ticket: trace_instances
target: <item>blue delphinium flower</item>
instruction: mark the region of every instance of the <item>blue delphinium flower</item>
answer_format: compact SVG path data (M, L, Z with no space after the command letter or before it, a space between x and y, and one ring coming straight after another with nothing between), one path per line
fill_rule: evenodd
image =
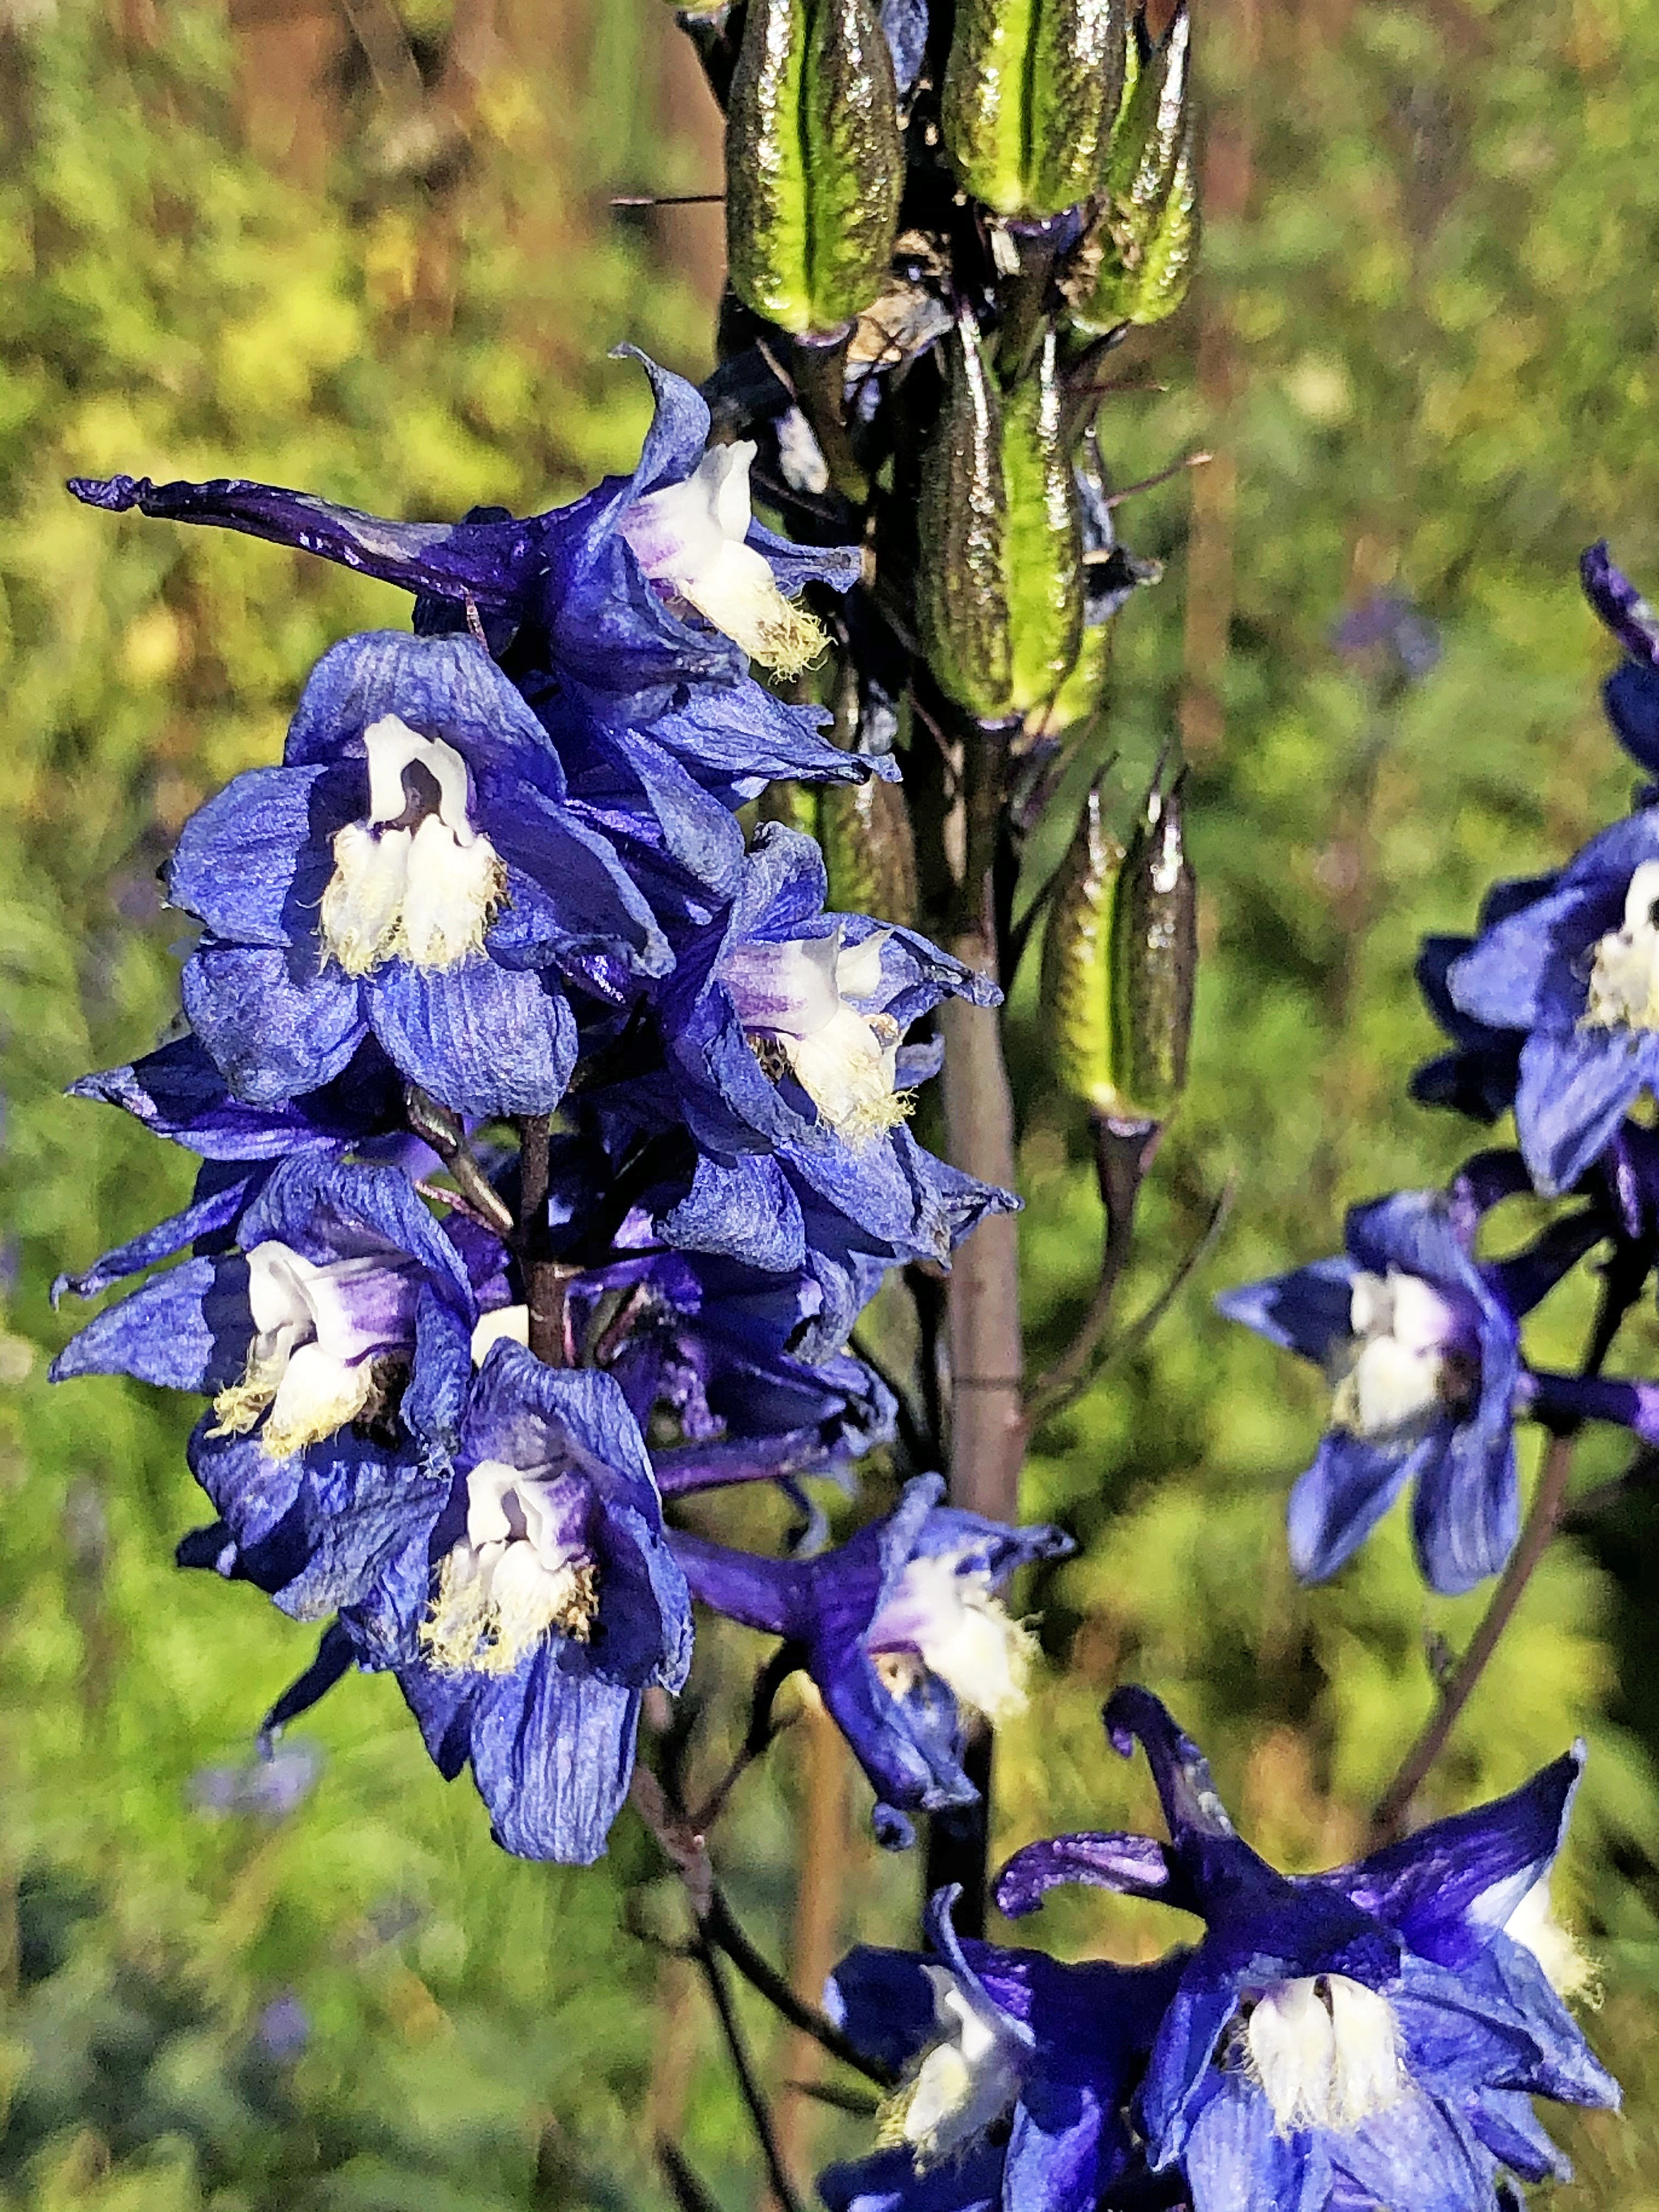
M692 1626L687 1584L666 1543L659 1496L643 1441L618 1384L603 1373L550 1368L514 1343L490 1346L469 1397L443 1504L434 1520L429 1547L342 1618L361 1659L394 1670L435 1764L451 1778L469 1763L501 1844L517 1855L586 1864L599 1856L631 1778L641 1705L647 1687L680 1688L690 1660Z
M729 911L718 924L676 939L676 970L656 991L664 1064L599 1097L605 1115L634 1128L677 1122L689 1127L698 1151L691 1187L659 1213L661 1234L683 1249L724 1255L773 1273L811 1271L825 1308L813 1352L836 1350L886 1267L913 1258L943 1262L983 1211L1014 1203L928 1156L904 1128L910 1088L937 1069L939 1048L907 1046L905 1031L948 994L993 1005L996 988L913 933L862 916L826 914L824 863L813 841L778 824L763 825Z
M907 1484L898 1507L835 1550L806 1560L765 1559L677 1530L671 1541L695 1595L716 1611L799 1647L800 1657L875 1790L874 1827L879 1841L906 1847L915 1837L908 1813L971 1804L978 1794L963 1769L960 1702L996 1719L1020 1708L1035 1642L1030 1630L1007 1614L1000 1595L1021 1565L1069 1553L1072 1540L1051 1526L1012 1528L939 1504L943 1479L927 1474Z
M1065 1965L1041 1953L958 1939L950 1919L955 1887L934 1893L927 1916L933 1956L860 1946L839 1965L824 1990L830 2018L866 2056L900 2078L877 2124L881 2148L872 2156L826 2171L817 2186L829 2212L967 2212L971 2206L1001 2206L1007 2212L1093 2212L1133 2170L1145 2174L1127 2118L1127 2104L1180 1979L1181 1957L1137 1968L1095 1960Z
M637 355L653 382L656 414L632 475L608 479L571 505L521 520L495 512L459 523L400 523L340 507L312 495L237 479L155 485L148 478L73 479L69 489L88 505L224 527L316 554L460 611L468 601L507 638L528 624L550 647L554 665L586 689L640 707L690 681L732 682L743 673L744 655L792 672L812 659L823 642L820 627L793 599L811 580L846 590L860 571L857 548L809 548L780 538L752 520L747 475L755 447L744 442L708 447L709 410L693 386Z
M85 1326L53 1362L53 1379L113 1372L214 1397L209 1442L247 1438L265 1463L283 1462L351 1425L387 1420L435 1451L453 1440L471 1370L470 1339L477 1312L460 1257L400 1170L358 1167L301 1152L281 1163L240 1219L233 1249L195 1256L155 1276Z
M1659 1393L1648 1384L1561 1376L1522 1366L1517 1323L1610 1226L1605 1215L1593 1206L1549 1230L1535 1246L1507 1262L1477 1263L1472 1249L1483 1207L1524 1181L1513 1155L1498 1155L1490 1189L1469 1173L1449 1192L1401 1192L1348 1212L1345 1254L1224 1294L1218 1302L1223 1313L1323 1368L1335 1388L1331 1421L1313 1464L1292 1488L1288 1519L1291 1556L1298 1575L1312 1582L1329 1577L1353 1553L1408 1482L1415 1481L1413 1534L1421 1571L1437 1590L1460 1592L1500 1569L1516 1538L1519 1507L1512 1425L1523 1411L1547 1419L1613 1419L1648 1437L1659 1421Z
M823 712L787 704L749 678L746 656L790 672L812 660L825 641L820 624L797 600L809 581L845 592L860 574L859 549L794 545L756 524L750 511L749 469L756 447L745 441L708 447L709 410L694 386L640 357L652 380L657 410L637 467L564 507L523 520L486 508L456 524L396 523L342 508L308 495L240 480L155 486L147 479L73 480L70 489L94 507L225 526L316 553L416 592L415 629L428 636L477 629L553 735L575 797L637 837L650 834L684 869L724 889L741 860L742 841L731 812L772 778L852 781L897 773L893 761L839 750L823 734Z
M1446 973L1446 988L1457 1012L1492 1030L1514 1033L1521 1042L1514 1113L1520 1145L1538 1188L1549 1194L1569 1189L1607 1148L1638 1097L1659 1086L1659 811L1645 807L1598 836L1528 901L1492 921Z
M648 908L605 841L566 805L559 759L518 693L472 640L371 633L335 647L313 671L289 733L283 766L242 774L187 823L168 872L168 896L207 927L184 971L184 1002L193 1029L240 1098L268 1105L318 1088L338 1076L370 1032L401 1073L462 1113L535 1113L558 1104L576 1056L576 1027L564 982L613 1004L671 960Z
M1119 1690L1105 1709L1110 1740L1127 1756L1138 1736L1146 1751L1170 1831L1168 1850L1135 1836L1081 1833L1028 1846L1005 1868L996 1890L1002 1911L1018 1917L1057 1884L1079 1881L1166 1902L1206 1922L1153 2043L1133 2112L1154 2168L1183 2172L1194 2212L1359 2212L1363 2207L1435 2207L1435 2212L1492 2212L1500 2165L1531 2179L1565 2169L1531 2112L1531 2095L1597 2106L1616 2105L1619 2089L1589 2051L1545 1968L1570 1990L1583 1978L1583 1964L1548 1911L1547 1884L1584 1756L1579 1746L1510 1797L1434 1825L1364 1861L1315 1876L1281 1876L1237 1836L1215 1791L1206 1761L1148 1692Z

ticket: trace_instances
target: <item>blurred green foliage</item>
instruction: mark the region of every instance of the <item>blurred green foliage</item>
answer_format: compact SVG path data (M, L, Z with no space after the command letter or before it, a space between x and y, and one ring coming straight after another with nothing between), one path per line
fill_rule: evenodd
M624 1934L623 1912L672 1936L678 1899L631 1819L590 1874L515 1865L495 1850L465 1784L444 1788L427 1765L393 1687L354 1681L301 1730L322 1755L308 1802L282 1821L191 1812L191 1777L246 1756L252 1723L309 1655L310 1639L249 1592L170 1565L175 1537L201 1514L182 1461L188 1410L113 1382L51 1393L43 1366L69 1318L53 1318L46 1286L183 1200L190 1166L114 1116L64 1103L61 1084L147 1048L174 1001L154 874L183 817L214 785L270 757L308 664L336 635L403 621L406 601L339 571L216 534L112 522L61 493L69 472L145 471L310 485L378 511L448 514L479 500L533 507L631 456L645 417L643 383L607 349L632 337L695 374L706 358L705 313L649 238L596 217L595 198L619 183L705 183L659 138L641 93L661 24L641 1L581 11L585 100L532 32L473 62L459 121L445 100L458 18L429 0L401 12L416 98L349 42L330 94L338 127L317 184L286 180L249 151L234 94L237 52L221 11L0 8L0 882L5 1333L0 1334L0 2205L8 2212L193 2212L199 2207L386 2207L386 2212L640 2203L658 2195L652 2135L681 2135L720 2203L757 2201L756 2170L688 1968ZM1480 1601L1425 1596L1395 1517L1334 1586L1300 1591L1285 1562L1284 1492L1322 1413L1318 1382L1207 1310L1213 1288L1333 1249L1342 1206L1444 1175L1480 1134L1408 1105L1409 1068L1435 1048L1409 978L1417 934L1468 925L1484 884L1548 865L1621 807L1632 781L1604 732L1594 687L1609 657L1572 574L1579 547L1604 531L1638 578L1659 579L1653 434L1659 0L1470 0L1275 15L1251 58L1206 27L1207 100L1230 129L1249 127L1257 188L1248 222L1212 219L1194 307L1115 361L1102 443L1126 480L1191 446L1233 458L1226 745L1194 761L1189 825L1204 888L1199 1023L1190 1088L1144 1206L1139 1255L1121 1294L1127 1316L1154 1297L1233 1171L1239 1195L1221 1250L1146 1342L1037 1441L1028 1504L1067 1521L1085 1547L1042 1594L1054 1668L1005 1743L999 1840L1155 1819L1144 1775L1106 1751L1098 1699L1126 1676L1147 1680L1208 1745L1246 1831L1298 1867L1354 1848L1431 1695L1425 1638L1466 1636ZM1596 2031L1626 2078L1630 2116L1568 2123L1586 2208L1659 2204L1657 1646L1644 1500L1554 1548L1434 1779L1436 1803L1508 1788L1581 1729L1593 1742L1563 1901L1606 1962ZM1012 1014L1035 1361L1052 1356L1082 1310L1094 1219L1085 1137L1050 1089L1024 978ZM1125 812L1177 721L1188 483L1157 489L1122 510L1126 536L1170 561L1125 616L1100 748ZM805 1762L789 1741L746 1783L723 1856L739 1904L775 1954L784 1950ZM1388 586L1407 592L1440 629L1439 665L1396 700L1332 651L1341 609ZM842 1926L896 1937L914 1903L917 1871L868 1845L860 1784L846 1821ZM1172 1933L1151 1910L1057 1901L1036 1925L1066 1948L1143 1949ZM704 1638L696 1683L713 1740L698 1753L715 1772L759 1644ZM1553 1358L1571 1358L1583 1299L1567 1292L1537 1324ZM1617 1439L1586 1443L1586 1487L1623 1464ZM747 2012L774 2079L803 2063ZM1659 1327L1632 1320L1627 1357L1654 1368ZM837 2117L817 2136L824 2151L862 2138Z

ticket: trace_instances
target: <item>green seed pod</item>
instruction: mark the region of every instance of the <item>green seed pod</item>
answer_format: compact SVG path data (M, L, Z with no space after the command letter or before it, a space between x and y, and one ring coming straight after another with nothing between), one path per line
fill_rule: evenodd
M1010 640L1010 708L1024 714L1055 696L1076 660L1083 618L1082 523L1076 482L1065 432L1064 398L1059 379L1057 337L1050 328L1032 370L1003 398L1001 448L1006 517L1005 557Z
M951 165L965 190L1005 218L1037 219L1060 214L1094 192L1122 90L1127 42L1125 0L958 0L941 98L940 133Z
M1055 1079L1063 1091L1099 1113L1115 1113L1121 1105L1113 1079L1111 951L1114 912L1126 850L1105 824L1100 787L1091 787L1056 878L1046 925L1040 981L1040 1004L1043 1025L1051 1043Z
M1054 1047L1055 1075L1064 1089L1101 1116L1131 1123L1163 1121L1173 1109L1184 1085L1196 960L1195 890L1184 846L1179 782L1168 794L1153 788L1127 849L1106 827L1099 786L1091 790L1056 878L1044 938L1040 1005Z
M837 331L873 303L888 280L904 173L904 153L890 58L872 0L750 0L727 105L726 147L727 254L732 289L749 307L796 337Z
M1007 514L1003 471L1001 404L981 353L977 327L969 311L961 310L954 334L938 348L946 382L939 412L921 456L918 542L917 608L921 641L935 678L946 696L982 720L1007 714L1011 680L1009 614L1006 582Z
M1125 860L1113 908L1110 956L1113 1084L1121 1101L1113 1118L1153 1121L1167 1120L1184 1088L1197 960L1195 883L1185 848L1180 779L1167 793L1152 787Z
M1177 11L1159 46L1139 68L1113 132L1103 185L1104 206L1093 244L1099 262L1093 280L1073 310L1073 321L1085 332L1104 332L1129 321L1158 320L1180 303L1196 248L1196 189L1190 90L1190 20L1184 4ZM1149 281L1147 269L1157 253L1158 277Z
M1027 727L1035 735L1058 735L1091 716L1101 707L1110 658L1114 619L1109 617L1097 623L1085 623L1081 629L1076 658L1056 693L1028 714Z
M872 779L860 786L824 785L817 793L817 836L824 857L829 884L829 906L834 911L868 914L903 927L915 925L917 896L915 846L907 800L900 785Z
M1178 159L1168 198L1146 248L1128 319L1139 325L1150 325L1171 315L1185 299L1197 258L1200 228L1194 136L1190 122Z

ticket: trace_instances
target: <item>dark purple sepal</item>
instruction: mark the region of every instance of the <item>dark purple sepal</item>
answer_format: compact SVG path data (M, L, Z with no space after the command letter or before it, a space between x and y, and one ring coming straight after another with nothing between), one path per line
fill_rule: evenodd
M1581 582L1589 605L1633 659L1659 670L1659 616L1613 560L1607 540L1598 540L1582 554L1579 565Z
M1165 1846L1152 1838L1125 1832L1082 1832L1029 1844L1011 1857L996 1877L994 1894L997 1909L1007 1918L1020 1918L1038 1908L1051 1888L1076 1883L1178 1905L1187 1893Z

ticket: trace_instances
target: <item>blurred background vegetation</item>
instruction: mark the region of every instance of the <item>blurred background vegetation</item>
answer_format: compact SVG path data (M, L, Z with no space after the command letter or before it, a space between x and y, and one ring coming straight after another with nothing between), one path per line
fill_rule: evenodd
M613 195L716 186L715 119L660 0L0 0L0 1040L5 1051L0 1530L0 2204L13 2212L318 2207L468 2212L660 2203L653 2139L678 2137L723 2206L757 2204L763 2191L689 1967L626 1929L675 1936L678 1894L629 1815L592 1873L520 1866L495 1850L471 1790L438 1782L389 1682L349 1682L290 1737L285 1794L248 1768L252 1723L311 1648L251 1591L175 1573L171 1545L201 1514L181 1459L186 1406L115 1382L50 1392L48 1280L181 1202L191 1165L59 1088L149 1047L173 1008L175 969L154 873L186 814L232 772L271 757L309 662L346 629L407 618L401 596L249 541L95 517L63 496L69 472L263 476L383 512L445 516L481 500L533 509L631 459L645 418L641 380L606 353L630 338L693 376L706 370L721 245L717 209L611 210ZM1113 356L1101 442L1126 484L1200 446L1216 458L1120 510L1126 537L1168 566L1125 615L1095 754L1115 748L1122 796L1176 729L1188 757L1205 952L1193 1087L1158 1164L1124 1312L1152 1299L1231 1173L1238 1194L1225 1241L1158 1329L1037 1441L1027 1509L1066 1519L1085 1547L1042 1594L1052 1666L999 1768L999 1840L1152 1817L1145 1778L1104 1751L1096 1711L1115 1680L1146 1680L1205 1741L1248 1833L1293 1867L1340 1858L1431 1703L1432 1639L1462 1640L1480 1602L1425 1597L1395 1518L1332 1588L1298 1591L1284 1561L1283 1498L1320 1425L1318 1381L1209 1314L1214 1288L1333 1249L1346 1203L1449 1171L1473 1133L1406 1101L1406 1074L1435 1044L1409 978L1420 931L1466 926L1489 878L1546 866L1625 805L1630 782L1595 700L1609 652L1575 591L1576 553L1604 532L1638 577L1659 582L1654 265L1659 254L1659 0L1212 0L1200 27L1209 125L1204 273L1179 320ZM1431 1785L1444 1808L1510 1787L1580 1730L1594 1747L1562 1900L1604 1963L1599 2044L1627 2084L1628 2117L1567 2124L1584 2208L1659 2206L1659 1712L1652 1504L1638 1498L1556 1545ZM811 1714L741 1794L719 1850L741 1911L808 1989L845 1941L907 1931L919 1874L868 1844L865 1790ZM1085 1133L1048 1091L1033 1008L1014 1006L1035 1358L1056 1350L1087 1296L1096 1231ZM1402 687L1381 649L1340 653L1333 625L1392 592L1438 633L1438 661ZM712 1773L760 1647L738 1633L703 1639L696 1682ZM1175 1931L1099 1901L1051 1905L1043 1941L1132 1955ZM865 2123L782 2087L781 2127L799 2169L861 2141ZM813 2055L745 2013L775 2085L810 2081ZM1540 1342L1565 1362L1585 1319L1571 1291L1540 1318ZM1631 1364L1659 1372L1650 1307L1626 1331ZM1616 1438L1580 1453L1586 1490L1625 1463Z

